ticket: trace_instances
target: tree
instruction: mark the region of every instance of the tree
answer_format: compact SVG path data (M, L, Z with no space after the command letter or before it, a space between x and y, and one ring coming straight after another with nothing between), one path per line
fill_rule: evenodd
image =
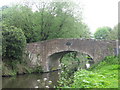
M108 37L112 29L110 27L104 26L105 27L101 27L97 28L96 32L94 33L94 37L97 39L108 39Z
M115 25L117 26L113 26L115 27L111 30L109 36L108 34L108 39L113 40L117 40L120 35L118 35L118 25Z
M21 28L25 35L27 42L28 43L33 42L40 41L57 38L89 38L90 36L90 34L88 26L84 23L83 24L82 19L81 10L77 10L80 12L77 12L76 5L70 2L44 2L40 1L40 2L30 4L26 3L22 5L17 5L7 8L3 10L3 23L8 25L9 26L14 26L18 28ZM32 4L34 7L35 5L37 10L33 12L32 8Z
M36 13L37 14L38 12L41 18L39 21L41 24L41 28L40 32L41 40L44 40L56 38L71 38L90 37L90 33L88 28L87 25L85 25L82 21L81 15L81 11L79 11L80 13L78 14L78 11L76 14L77 9L76 9L74 4L70 2L53 2L49 3L43 2L45 3L40 2L36 4L36 6L38 10ZM79 16L79 20L78 18Z
M2 58L12 59L15 60L13 59L21 60L22 58L23 53L26 45L26 39L22 30L13 26L9 27L5 25L3 25L2 32L2 37L3 35L2 40Z
M38 40L36 36L36 31L37 30L33 29L33 27L35 24L33 16L33 12L32 12L31 8L25 7L27 6L16 5L14 6L13 6L3 10L2 16L3 20L3 23L7 25L8 26L14 26L18 28L21 28L24 33L27 40L27 42L33 42L37 40Z

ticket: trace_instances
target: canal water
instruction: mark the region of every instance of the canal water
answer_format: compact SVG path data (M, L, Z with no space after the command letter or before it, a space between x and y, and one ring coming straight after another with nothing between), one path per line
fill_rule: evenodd
M2 80L2 88L49 88L47 87L52 88L57 85L57 80L58 80L60 73L59 75L60 71L56 71L52 72L39 74L30 74L20 75L12 77L3 77Z

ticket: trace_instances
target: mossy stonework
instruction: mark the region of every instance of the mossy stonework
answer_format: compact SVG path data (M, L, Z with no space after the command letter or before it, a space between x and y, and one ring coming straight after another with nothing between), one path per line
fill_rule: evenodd
M103 59L107 56L111 55L115 55L116 54L115 49L118 49L116 44L117 44L115 40L103 40L87 39L77 39L73 38L75 39L56 39L43 41L41 42L31 43L27 45L26 52L28 56L26 57L28 58L30 62L29 61L30 66L36 66L40 65L42 68L44 72L46 72L50 71L54 69L60 69L60 60L63 55L67 53L73 52L74 51L86 54L88 55L93 59L94 63L97 63Z

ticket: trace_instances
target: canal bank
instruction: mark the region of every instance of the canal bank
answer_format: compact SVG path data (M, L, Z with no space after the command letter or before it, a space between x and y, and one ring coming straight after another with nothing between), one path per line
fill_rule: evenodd
M42 69L41 66L34 66L34 67L29 65L25 62L20 62L16 60L11 62L12 61L7 60L7 61L4 62L3 60L2 65L2 77L5 77L19 75L24 74L37 73L42 73Z

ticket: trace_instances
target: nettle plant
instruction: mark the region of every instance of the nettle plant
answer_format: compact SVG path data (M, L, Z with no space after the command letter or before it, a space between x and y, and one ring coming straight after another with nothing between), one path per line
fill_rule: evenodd
M2 32L2 56L3 58L14 59L18 59L16 60L20 59L18 60L22 59L22 54L23 56L24 49L26 45L26 39L22 30L13 26L8 27L5 25L3 25Z

